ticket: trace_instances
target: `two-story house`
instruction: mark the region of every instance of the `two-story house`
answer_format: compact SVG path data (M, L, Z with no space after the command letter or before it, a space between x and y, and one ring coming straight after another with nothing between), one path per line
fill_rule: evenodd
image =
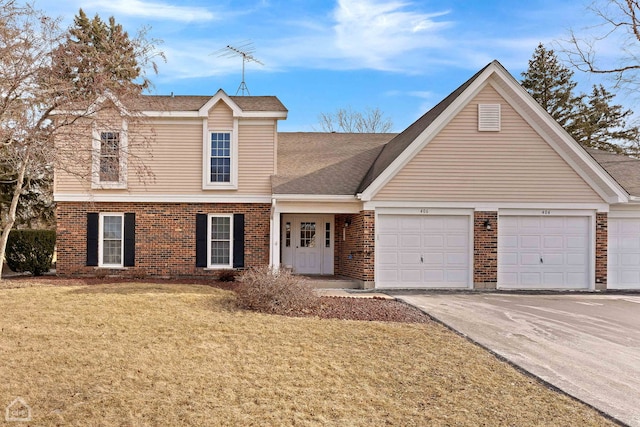
M151 276L211 276L223 269L263 266L285 266L300 274L346 276L366 287L387 288L435 288L571 289L640 288L640 166L637 160L605 153L588 152L578 145L527 93L497 61L490 63L400 134L278 133L278 121L286 119L287 110L276 97L229 96L221 90L212 97L187 96L179 97L144 96L138 101L152 133L151 155L143 160L156 178L150 182L140 182L130 175L127 162L134 156L126 113L104 129L94 126L84 137L93 154L86 165L88 180L57 170L55 183L58 235L58 275L93 274L103 270L115 275L138 271Z

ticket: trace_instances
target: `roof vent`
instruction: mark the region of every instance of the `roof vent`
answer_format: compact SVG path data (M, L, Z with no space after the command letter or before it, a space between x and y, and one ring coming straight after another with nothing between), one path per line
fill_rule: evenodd
M478 131L501 131L501 111L500 104L478 104Z

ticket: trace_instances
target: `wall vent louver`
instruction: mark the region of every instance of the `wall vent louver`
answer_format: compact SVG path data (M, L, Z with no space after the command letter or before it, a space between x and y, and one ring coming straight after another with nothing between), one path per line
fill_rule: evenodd
M501 111L500 104L478 104L478 131L501 131Z

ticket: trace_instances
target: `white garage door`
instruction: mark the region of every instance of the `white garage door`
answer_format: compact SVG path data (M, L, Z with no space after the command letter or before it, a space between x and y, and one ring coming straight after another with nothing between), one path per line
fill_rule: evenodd
M607 288L614 289L640 289L640 219L636 218L609 218L608 225L608 281Z
M379 215L376 225L377 236L376 269L376 286L383 288L462 288L469 287L470 237L469 233L470 217L462 215L422 216L400 215Z
M582 289L589 288L590 275L589 260L589 217L537 216L501 216L499 220L498 257L498 286L502 288L525 289Z

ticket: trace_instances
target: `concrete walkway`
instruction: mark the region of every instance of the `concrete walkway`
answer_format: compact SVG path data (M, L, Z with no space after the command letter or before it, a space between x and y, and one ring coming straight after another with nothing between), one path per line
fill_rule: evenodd
M445 294L409 295L396 295L396 297L419 308L445 324L551 384L627 424L640 427L640 295L557 294L553 295L481 294Z

